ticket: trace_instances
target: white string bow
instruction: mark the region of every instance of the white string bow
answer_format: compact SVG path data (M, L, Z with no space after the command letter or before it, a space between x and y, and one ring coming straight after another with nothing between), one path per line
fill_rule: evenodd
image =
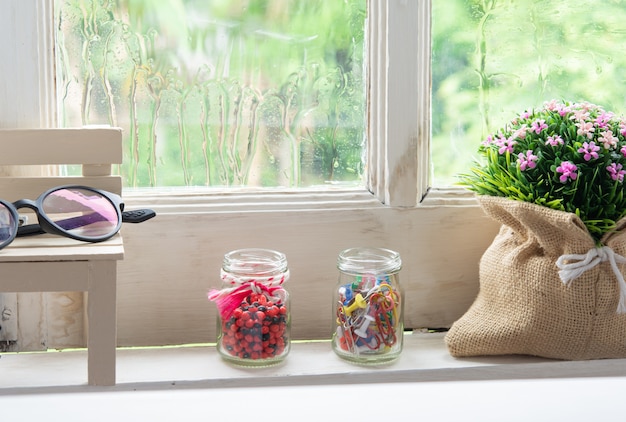
M586 271L594 267L600 263L608 261L610 264L614 274L618 281L620 289L620 298L617 310L617 313L626 313L626 282L617 264L622 264L626 263L626 258L616 253L608 246L591 248L586 254L565 254L559 257L556 264L560 269L558 274L565 285L568 285Z

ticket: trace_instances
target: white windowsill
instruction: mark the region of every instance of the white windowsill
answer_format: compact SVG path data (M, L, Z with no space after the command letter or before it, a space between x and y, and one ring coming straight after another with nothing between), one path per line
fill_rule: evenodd
M302 386L378 383L400 383L446 381L501 380L603 377L626 377L626 360L560 361L524 356L511 356L456 359L450 356L445 346L442 333L415 333L405 335L405 345L401 357L394 363L384 366L358 366L342 360L335 355L328 342L295 342L287 359L280 365L263 368L240 368L223 362L213 346L199 346L135 349L119 349L117 355L117 385L110 387L87 386L87 365L86 350L56 352L4 354L0 356L0 395L11 394L147 390L198 388Z

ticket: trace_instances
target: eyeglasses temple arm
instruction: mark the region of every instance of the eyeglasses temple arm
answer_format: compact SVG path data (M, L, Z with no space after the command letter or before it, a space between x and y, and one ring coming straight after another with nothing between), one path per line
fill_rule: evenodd
M127 223L140 223L148 220L156 216L156 213L150 209L141 209L122 212L122 222ZM40 234L46 233L38 224L27 224L19 226L17 236L18 237ZM58 221L55 223L67 230L83 225L85 221L85 216L80 216ZM91 218L93 220L93 214Z
M18 229L16 237L20 237L40 234L44 234L45 232L41 227L39 224L26 224L28 225L23 225L18 227Z
M122 212L122 222L127 223L140 223L150 219L156 216L155 210L147 209L140 209L136 210L126 211Z

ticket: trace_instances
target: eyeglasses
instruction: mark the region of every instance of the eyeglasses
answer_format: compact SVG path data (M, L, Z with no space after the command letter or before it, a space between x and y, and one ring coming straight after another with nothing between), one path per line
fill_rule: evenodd
M155 216L154 211L146 209L124 212L124 203L119 195L89 187L74 185L67 185L53 188L40 195L36 200L22 199L12 203L0 199L0 250L8 245L17 237L46 233L59 235L85 242L99 242L109 239L119 231L123 222L140 223ZM22 208L29 208L35 212L38 220L38 224L31 224L21 225L18 210Z

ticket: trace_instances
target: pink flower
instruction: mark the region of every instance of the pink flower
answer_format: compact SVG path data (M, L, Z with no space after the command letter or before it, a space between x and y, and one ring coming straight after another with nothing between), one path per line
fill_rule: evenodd
M525 171L527 168L532 169L536 167L536 162L538 159L538 157L534 155L532 150L528 150L525 154L523 153L519 153L518 156L521 171Z
M584 121L580 121L574 124L578 127L577 135L581 136L588 136L586 137L590 139L593 137L593 133L595 130L594 126L593 128L593 123Z
M526 124L524 124L518 129L514 132L511 138L513 139L520 138L518 139L523 139L525 138L527 134L528 128Z
M560 135L554 135L556 136L551 136L547 138L546 143L546 145L550 145L554 147L559 146L557 145L562 145L565 143L564 142Z
M625 158L626 156L626 145L625 146L621 146L623 147L620 149L620 151Z
M595 121L598 126L598 127L605 128L613 117L614 115L613 113L609 112L602 112L601 114L597 116L596 121Z
M578 149L578 152L584 154L584 159L585 161L589 161L592 159L597 159L599 156L597 152L601 149L592 141L591 143L584 142L581 148Z
M576 103L577 108L578 107L585 112L587 112L590 110L600 110L600 107L587 101L582 101L584 102Z
M578 175L577 172L577 166L569 161L564 161L556 170L557 173L562 173L559 180L563 183L567 183L568 179L576 180Z
M562 117L571 112L571 108L568 106L563 105L565 104L560 104L557 106L557 110L560 116Z
M542 130L546 129L548 126L545 122L545 120L541 119L543 120L538 120L534 121L531 125L531 131L535 131L536 134L540 134Z
M498 139L496 139L494 143L498 146L500 147L498 152L501 155L505 154L506 152L513 153L514 147L517 143L517 142L509 138L505 138L502 134Z
M561 103L554 99L551 100L544 103L545 110L552 111L558 110L558 107L561 106Z
M572 111L573 115L569 118L580 122L587 120L589 117L589 112L586 110L577 109Z
M613 148L617 145L618 139L619 138L615 137L611 131L605 131L600 133L600 138L599 136L598 140L603 143L605 149L609 149Z
M624 170L622 165L618 163L611 163L611 165L607 166L606 169L610 175L613 180L616 181L623 182L626 171Z

